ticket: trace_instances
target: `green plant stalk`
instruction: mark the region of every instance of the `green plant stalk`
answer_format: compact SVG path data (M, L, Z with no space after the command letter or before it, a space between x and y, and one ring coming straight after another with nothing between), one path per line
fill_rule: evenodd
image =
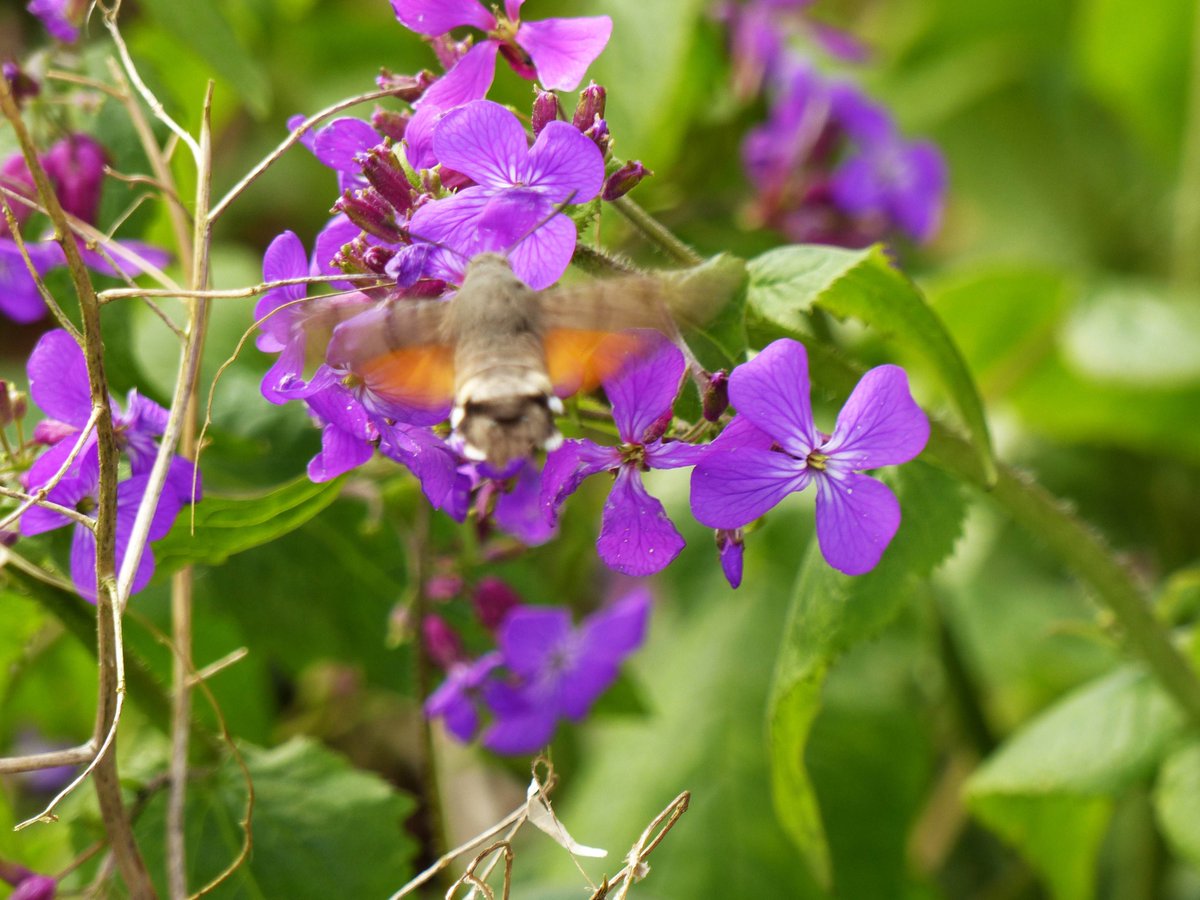
M662 224L628 196L623 196L612 202L612 206L636 228L641 234L675 260L681 264L688 267L699 265L704 260Z
M1176 284L1186 287L1200 287L1200 10L1195 10L1193 24L1191 62L1187 106L1179 172L1176 185L1171 264L1171 275Z
M998 465L998 480L990 492L971 444L942 424L933 420L930 439L923 456L927 460L977 486L1014 519L1047 544L1065 565L1090 588L1094 595L1116 616L1132 647L1167 692L1196 724L1200 725L1200 679L1170 639L1167 627L1154 616L1148 595L1139 587L1131 572L1119 562L1100 534L1073 514L1065 502L1049 493L1026 473L1005 464Z

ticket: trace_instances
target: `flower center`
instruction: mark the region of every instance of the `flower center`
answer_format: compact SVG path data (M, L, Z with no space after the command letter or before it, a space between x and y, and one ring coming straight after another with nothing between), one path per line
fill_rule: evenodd
M623 464L633 466L643 470L647 470L645 446L642 444L630 444L626 443L619 446L619 453Z
M95 511L98 505L96 499L90 496L85 496L78 501L75 507L76 511L84 515L89 515Z
M503 43L513 43L519 26L519 20L509 20L498 8L494 8L493 12L496 22L494 29L488 33L488 36L497 40Z
M826 468L826 463L829 457L815 450L809 453L806 461L809 468L819 471L824 471Z

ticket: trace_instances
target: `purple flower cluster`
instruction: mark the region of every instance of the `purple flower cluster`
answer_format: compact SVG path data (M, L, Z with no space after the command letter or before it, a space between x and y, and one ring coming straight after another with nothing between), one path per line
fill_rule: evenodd
M107 154L103 146L87 134L75 133L57 141L39 158L65 212L89 224L95 223L100 201L104 167L107 163ZM6 221L0 219L0 313L20 324L40 320L48 312ZM86 264L95 271L112 276L120 272L131 277L141 273L144 265L162 266L170 258L161 250L136 241L120 241L108 258L102 253L80 246ZM33 177L19 152L0 162L0 186L26 197L34 198ZM57 242L31 240L22 229L30 259L39 276L65 264L65 256ZM31 205L9 200L18 224L24 226L35 212Z
M946 183L945 162L932 143L906 141L885 108L867 98L854 83L825 76L794 47L797 35L814 39L827 50L842 58L857 59L864 55L861 48L843 33L814 24L805 14L810 0L752 0L725 7L734 66L735 90L746 97L763 90L768 100L767 120L748 132L742 147L743 166L757 194L752 210L754 219L781 231L793 240L859 247L900 234L918 243L930 240L938 230Z
M68 459L92 412L85 359L81 350L67 331L53 330L42 336L30 357L27 370L31 397L47 416L35 429L34 440L48 447L22 478L27 491L33 492L49 484ZM118 445L129 464L130 476L118 484L116 534L117 567L124 561L137 511L144 495L158 446L157 440L166 426L167 410L131 390L124 410L110 399ZM98 588L95 565L96 546L92 531L57 511L37 506L24 513L19 524L21 535L32 536L67 526L73 527L70 567L72 580L81 595L95 603ZM96 438L92 432L63 478L48 489L46 499L95 519L98 504L99 460ZM150 541L165 537L183 505L200 499L200 479L192 463L178 456L172 464L149 531ZM132 587L135 592L145 587L153 574L154 560L148 548L141 558Z
M481 729L481 711L493 717L482 733L482 745L501 754L533 753L549 742L560 720L583 721L597 698L615 681L622 661L644 642L651 602L648 591L640 587L573 626L570 611L559 607L520 605L510 608L499 622L497 633L498 649L471 660L461 656L460 649L447 640L431 641L427 630L426 640L433 646L447 647L447 680L426 700L426 715L443 719L448 731L463 743L472 740Z

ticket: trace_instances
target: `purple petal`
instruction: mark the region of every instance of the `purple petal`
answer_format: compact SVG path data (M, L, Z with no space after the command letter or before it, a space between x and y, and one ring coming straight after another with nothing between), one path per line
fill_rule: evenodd
M489 233L497 233L492 223L505 221L500 217L507 212L511 238L495 249L504 250L511 248L508 258L514 274L532 289L541 290L555 283L569 265L574 252L577 236L576 226L568 216L560 214L549 216L551 208L545 198L532 191L512 189L491 203L480 220L481 228L493 229ZM511 227L519 223L526 225L521 231Z
M581 204L592 200L604 185L605 171L603 155L596 144L568 122L552 121L545 126L528 152L528 158L521 169L519 181L529 186L536 187L557 204L566 202Z
M303 243L295 233L289 230L282 233L272 240L264 255L262 269L264 281L273 281L307 277L310 270L309 260ZM263 306L267 298L277 293L287 294L289 299L296 299L304 294L304 285L293 285L274 289L266 294L259 302L259 307ZM264 315L256 309L256 316Z
M505 619L500 628L498 642L506 667L513 672L527 678L535 678L546 666L546 661L568 642L572 632L571 614L567 609L560 607L530 606L526 605L513 610Z
M71 579L79 594L92 603L96 602L98 586L96 568L96 546L94 535L86 528L76 525L73 531L69 565Z
M920 453L928 440L930 428L928 418L911 396L905 371L896 365L883 365L868 371L859 382L839 414L833 435L820 449L821 453L837 460L838 464L858 471L906 462Z
M307 472L310 480L317 483L329 481L367 462L374 453L374 446L331 424L327 424L322 431L322 450L308 463Z
M46 314L47 310L35 283L14 241L10 239L0 238L0 311L14 321L23 324L39 320ZM42 274L65 262L61 249L57 243L29 243L25 246L36 271Z
M108 258L100 253L81 246L80 252L85 264L93 270L112 277L123 275L134 278L151 268L162 269L172 258L167 251L144 242L128 240L110 242L104 248Z
M620 660L639 648L644 641L652 600L650 592L645 586L639 586L619 600L593 614L582 624L581 631L587 655L598 655L614 660Z
M459 26L473 26L485 31L493 29L496 24L494 17L476 0L392 0L392 5L397 19L409 29L422 35L439 36Z
M461 742L466 743L473 739L479 727L479 717L475 702L463 693L460 686L454 683L453 678L447 678L427 699L424 708L427 718L442 718L448 731Z
M705 458L711 445L696 445L674 440L668 441L658 441L645 447L645 460L648 467L654 469L665 469L685 467L696 465Z
M874 478L846 472L838 478L826 476L819 478L816 505L816 520L818 540L822 555L831 566L849 575L862 574L873 569L898 529L901 515L898 501L888 487Z
M46 29L54 38L68 44L74 43L79 38L79 29L67 18L67 0L30 0L26 7L29 12L39 18Z
M829 86L829 95L834 119L846 130L856 143L864 147L878 146L894 139L896 134L895 125L885 108L866 97L858 86L850 82L838 81Z
M727 449L742 448L752 448L764 450L770 450L774 443L770 435L755 426L744 416L737 415L733 418L712 443L710 447Z
M430 105L417 109L406 127L403 139L406 158L410 165L417 169L426 169L434 167L438 162L433 152L433 131L444 111L438 107Z
M306 346L302 335L298 335L287 344L280 355L264 376L261 386L261 393L268 402L279 405L300 397L307 393L308 383L302 377L305 361Z
M313 153L319 161L335 171L360 174L361 167L354 157L382 142L382 138L368 122L352 117L343 117L334 120L318 132L313 143Z
M586 478L603 470L615 468L620 464L620 455L614 448L605 448L585 440L568 440L559 448L549 453L543 470L540 503L544 517L551 523L556 521L559 508L568 496L573 493Z
M28 490L35 490L48 482L56 474L73 450L79 432L73 430L69 435L42 453L22 478L22 482ZM89 486L89 492L97 481L99 467L97 438L94 431L89 437L67 476L69 478L83 478ZM54 500L62 505L73 506L84 494L82 493L66 502Z
M85 497L95 494L95 479L86 476L80 477L66 476L47 494L47 499L61 506L73 508ZM63 514L38 506L33 506L22 515L20 522L20 533L25 536L32 536L54 530L74 522Z
M459 521L465 517L467 502L467 480L458 470L458 457L445 443L427 428L397 423L391 426L381 427L381 440L379 448L382 453L408 467L419 480L423 492L433 508L445 510L447 514Z
M344 245L352 241L360 234L361 230L344 215L339 214L333 217L317 235L314 242L313 264L310 268L311 274L334 275L341 274L341 270L334 267L332 261ZM328 286L330 290L351 290L353 286L347 281L332 281Z
M121 535L123 529L127 538L132 529L138 509L143 499L149 479L149 475L133 476L117 486L117 521L118 549L122 548ZM170 530L182 506L180 492L175 489L176 484L169 479L165 485L152 517L148 535L151 541L165 537ZM176 473L187 478L191 470L187 466ZM190 478L187 485L190 492Z
M524 711L501 716L485 731L482 740L483 746L496 753L509 754L522 754L536 752L550 741L557 723L557 718L552 711L534 706L526 706ZM485 691L485 697L492 706L493 695L498 695L501 684Z
M529 149L524 128L514 114L498 104L487 100L478 100L446 113L434 129L433 143L435 155L440 163L469 177L478 184L493 187L508 187L524 182L525 164Z
M769 435L795 456L803 459L819 442L812 416L806 351L803 345L791 339L780 339L769 345L751 361L736 368L730 375L729 392L731 404L754 425Z
M537 70L537 77L546 90L574 90L583 78L587 68L604 49L612 32L612 20L607 16L575 18L558 18L532 22L523 22L517 31L516 42L529 54Z
M653 342L647 352L625 365L617 376L604 382L605 392L611 404L614 422L623 441L627 443L642 443L646 441L646 434L662 417L670 412L681 383L686 366L682 352L664 336L651 333L647 338Z
M433 108L439 110L449 110L485 97L494 79L495 62L500 44L493 40L485 40L473 47L447 72L430 86L415 104L418 109Z
M202 500L203 489L202 480L198 469L194 462L181 456L175 456L169 466L164 492L171 491L182 506Z
M518 21L520 16L520 10L525 0L505 0L505 9L506 17L511 21Z
M410 232L414 238L436 245L429 255L426 266L427 274L457 284L461 283L468 262L473 255L484 251L476 224L493 195L490 189L482 187L472 187L461 190L449 197L425 204L414 213L410 222Z
M750 448L736 449L712 449L693 471L691 479L691 507L697 520L710 527L730 529L742 527L764 514L792 492L803 490L812 476L804 463L785 454Z
M640 473L628 466L623 466L619 471L603 511L601 530L597 540L597 550L602 560L611 568L624 574L636 576L650 575L663 569L679 554L685 543L658 500L647 493L641 481Z
M91 404L86 363L83 352L66 330L56 329L43 335L35 347L29 359L27 368L31 396L39 408L50 417L80 428L86 424L91 413Z
M557 713L579 722L586 717L596 699L608 689L617 678L619 671L618 663L608 658L587 658L576 664L569 672L565 673L557 685L556 701Z
M542 478L541 472L529 461L524 461L511 490L500 494L495 504L494 517L499 526L529 546L537 546L551 539L558 529L544 518L540 501Z

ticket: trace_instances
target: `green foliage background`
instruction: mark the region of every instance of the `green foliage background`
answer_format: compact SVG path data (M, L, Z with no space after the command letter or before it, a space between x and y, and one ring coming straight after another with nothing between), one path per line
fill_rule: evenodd
M829 570L811 548L812 516L801 500L787 504L749 538L745 586L732 593L720 577L710 534L687 519L686 480L666 474L650 482L683 528L689 547L660 580L651 640L592 722L559 734L553 756L562 784L556 809L578 840L611 851L590 873L611 872L648 821L684 788L692 807L652 858L652 875L632 893L647 898L807 897L1182 898L1200 896L1200 742L1043 537L1019 529L984 491L960 485L935 466L917 462L894 475L906 523L879 571L853 580ZM947 154L951 181L945 225L932 247L901 250L909 285L874 252L768 251L783 239L745 227L737 212L749 194L738 165L737 141L762 110L737 108L729 94L721 38L704 0L529 0L528 17L608 12L616 21L612 43L591 74L609 89L608 117L619 155L641 159L657 173L635 196L706 257L727 251L752 260L746 301L751 345L803 330L808 308L870 324L832 326L857 360L899 359L912 367L926 407L973 439L981 466L988 466L985 409L1001 460L1024 467L1102 533L1156 596L1155 614L1200 665L1200 256L1185 222L1200 197L1200 25L1190 0L1151 0L1134 8L1117 0L819 0L816 14L855 30L875 51L860 75L910 133L933 137ZM128 635L140 676L122 745L131 796L146 798L137 826L153 866L161 869L161 796L149 788L165 757L162 697L170 660L151 632L168 627L167 573L197 561L196 660L202 666L244 645L250 654L210 683L260 789L253 861L215 896L385 896L413 872L428 821L410 818L419 784L409 650L392 612L411 592L403 530L423 503L407 480L311 487L302 473L318 442L301 409L269 407L257 392L267 361L249 349L217 385L196 542L177 532L157 547L160 576L135 602ZM147 80L180 120L195 127L205 78L216 76L217 194L282 139L285 119L368 89L380 64L400 73L434 65L428 49L398 25L384 0L143 0L124 27ZM10 743L32 729L54 740L78 741L90 733L95 676L85 608L12 580L0 580L0 735ZM298 149L237 202L216 236L215 286L253 284L267 242L285 228L311 242L336 194L331 174ZM469 555L469 574L502 574L533 600L588 605L602 599L603 569L591 549L604 487L590 484L571 504L560 541L496 566ZM523 795L524 765L440 744L450 843L496 819ZM244 786L217 748L200 746L190 831L194 885L218 873L236 852ZM10 833L40 798L15 778L0 793L0 855L52 873L96 838L97 816L83 791L61 824ZM104 321L115 389L137 386L162 401L172 381L174 346L144 307L109 306ZM535 832L516 846L519 898L580 897L580 876L564 852ZM219 303L204 358L206 386L252 320L252 300ZM136 146L108 108L94 122L124 171L143 170ZM3 326L0 374L17 379L39 329ZM41 41L34 22L13 6L0 10L4 53ZM832 401L852 384L838 360L814 355L814 379ZM649 264L666 265L605 217L603 239ZM530 88L502 68L492 98L526 107ZM165 217L148 207L134 221L167 242ZM97 32L84 61L101 73L109 47ZM110 184L104 208L114 215L132 195ZM452 542L456 529L435 518L434 537Z

